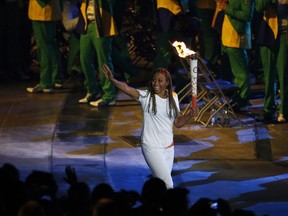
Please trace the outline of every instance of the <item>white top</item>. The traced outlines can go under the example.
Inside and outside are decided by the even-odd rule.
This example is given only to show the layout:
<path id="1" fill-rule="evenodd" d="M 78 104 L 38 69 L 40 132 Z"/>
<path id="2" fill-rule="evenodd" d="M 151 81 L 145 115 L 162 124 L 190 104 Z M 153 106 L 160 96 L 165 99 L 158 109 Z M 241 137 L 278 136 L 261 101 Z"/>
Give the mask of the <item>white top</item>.
<path id="1" fill-rule="evenodd" d="M 139 101 L 142 107 L 143 119 L 142 128 L 141 141 L 142 145 L 151 148 L 165 148 L 173 143 L 173 131 L 175 116 L 169 117 L 169 102 L 168 97 L 164 99 L 155 94 L 156 100 L 157 112 L 155 116 L 150 106 L 150 109 L 148 113 L 148 108 L 149 99 L 151 95 L 150 92 L 147 96 L 148 90 L 138 90 L 140 94 Z M 179 104 L 178 95 L 173 91 L 173 97 L 175 101 L 178 111 L 179 109 Z"/>

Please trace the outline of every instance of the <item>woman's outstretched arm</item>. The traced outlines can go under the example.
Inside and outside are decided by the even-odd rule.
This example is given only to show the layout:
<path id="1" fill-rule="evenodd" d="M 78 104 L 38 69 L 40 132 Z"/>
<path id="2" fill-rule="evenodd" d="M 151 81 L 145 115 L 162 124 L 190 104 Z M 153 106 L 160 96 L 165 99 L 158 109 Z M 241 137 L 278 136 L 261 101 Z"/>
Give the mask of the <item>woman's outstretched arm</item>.
<path id="1" fill-rule="evenodd" d="M 102 70 L 107 79 L 111 81 L 115 86 L 116 87 L 128 95 L 135 100 L 138 101 L 140 95 L 139 91 L 134 88 L 129 86 L 125 83 L 117 80 L 115 79 L 112 72 L 109 67 L 105 64 L 104 64 L 102 68 Z"/>

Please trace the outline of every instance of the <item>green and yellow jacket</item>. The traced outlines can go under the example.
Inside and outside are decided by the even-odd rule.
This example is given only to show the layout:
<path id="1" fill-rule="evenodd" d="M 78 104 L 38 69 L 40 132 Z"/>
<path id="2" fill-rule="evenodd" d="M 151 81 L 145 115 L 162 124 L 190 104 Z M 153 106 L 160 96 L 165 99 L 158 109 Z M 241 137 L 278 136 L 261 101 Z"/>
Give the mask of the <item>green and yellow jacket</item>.
<path id="1" fill-rule="evenodd" d="M 164 8 L 162 9 L 166 9 L 168 10 L 175 15 L 179 14 L 182 10 L 180 2 L 177 0 L 159 0 L 155 1 L 157 2 L 157 9 Z"/>
<path id="2" fill-rule="evenodd" d="M 28 16 L 30 20 L 37 21 L 57 21 L 62 19 L 61 7 L 60 2 L 59 0 L 31 0 L 29 1 L 28 12 Z"/>
<path id="3" fill-rule="evenodd" d="M 251 48 L 251 21 L 253 16 L 254 8 L 254 0 L 230 0 L 225 12 L 221 36 L 222 38 L 222 43 L 224 46 L 236 48 L 247 48 L 247 49 Z"/>
<path id="4" fill-rule="evenodd" d="M 262 17 L 262 20 L 260 21 L 257 42 L 258 44 L 273 47 L 276 40 L 279 34 L 287 34 L 288 22 L 288 1 L 286 0 L 257 0 L 255 4 L 255 8 L 257 12 L 261 13 Z"/>
<path id="5" fill-rule="evenodd" d="M 115 23 L 112 10 L 112 6 L 109 0 L 94 0 L 98 2 L 99 10 L 100 15 L 99 13 L 100 20 L 96 20 L 95 24 L 96 24 L 97 37 L 104 37 L 116 35 L 118 34 Z M 87 10 L 88 2 L 88 0 L 82 0 L 81 6 L 80 9 L 82 17 L 82 23 L 80 20 L 80 23 L 77 28 L 78 32 L 82 33 L 86 31 L 87 30 L 88 22 L 86 14 Z M 95 14 L 99 12 L 95 10 Z"/>

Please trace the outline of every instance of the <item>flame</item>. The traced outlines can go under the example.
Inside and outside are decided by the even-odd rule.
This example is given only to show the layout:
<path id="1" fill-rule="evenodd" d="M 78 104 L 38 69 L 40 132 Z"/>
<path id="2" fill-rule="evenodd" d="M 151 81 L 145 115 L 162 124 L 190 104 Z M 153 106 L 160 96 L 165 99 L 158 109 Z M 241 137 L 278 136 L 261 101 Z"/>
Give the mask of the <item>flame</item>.
<path id="1" fill-rule="evenodd" d="M 195 51 L 194 53 L 194 51 L 187 48 L 184 42 L 180 42 L 176 41 L 171 44 L 177 49 L 175 50 L 179 53 L 178 54 L 181 58 L 185 58 L 196 53 Z"/>

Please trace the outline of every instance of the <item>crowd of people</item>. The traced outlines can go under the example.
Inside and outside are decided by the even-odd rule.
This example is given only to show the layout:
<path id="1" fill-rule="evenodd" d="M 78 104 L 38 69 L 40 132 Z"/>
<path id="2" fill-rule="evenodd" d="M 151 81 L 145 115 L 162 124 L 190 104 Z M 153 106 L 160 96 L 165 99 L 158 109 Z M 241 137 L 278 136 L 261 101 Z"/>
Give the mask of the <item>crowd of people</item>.
<path id="1" fill-rule="evenodd" d="M 51 173 L 39 171 L 33 171 L 22 181 L 19 176 L 19 170 L 12 163 L 6 163 L 1 166 L 0 171 L 0 214 L 7 216 L 112 216 L 116 215 L 131 216 L 192 216 L 214 216 L 218 215 L 227 216 L 255 216 L 254 212 L 242 209 L 232 209 L 231 204 L 226 200 L 220 198 L 215 201 L 204 196 L 190 205 L 188 197 L 189 191 L 183 187 L 178 187 L 167 189 L 165 183 L 161 179 L 154 177 L 147 179 L 144 183 L 140 193 L 135 191 L 122 189 L 118 191 L 114 190 L 109 184 L 104 182 L 96 185 L 91 188 L 85 181 L 81 181 L 77 175 L 73 167 L 67 166 L 65 170 L 66 175 L 63 177 L 69 186 L 67 191 L 60 196 L 58 192 L 58 185 Z"/>
<path id="2" fill-rule="evenodd" d="M 264 107 L 263 114 L 256 116 L 255 120 L 267 123 L 276 122 L 283 123 L 287 121 L 288 110 L 287 63 L 287 2 L 271 0 L 250 1 L 218 0 L 181 0 L 177 1 L 167 0 L 146 1 L 140 0 L 113 1 L 101 0 L 96 1 L 60 0 L 43 1 L 37 0 L 22 1 L 4 0 L 1 4 L 1 48 L 1 71 L 4 64 L 8 74 L 14 77 L 23 78 L 23 71 L 27 70 L 29 39 L 25 30 L 28 25 L 23 23 L 22 18 L 30 23 L 36 42 L 40 68 L 39 81 L 34 87 L 28 87 L 27 91 L 31 93 L 50 93 L 55 88 L 61 88 L 65 78 L 64 74 L 71 74 L 72 67 L 77 55 L 79 55 L 79 71 L 83 74 L 86 93 L 84 97 L 79 99 L 79 103 L 85 103 L 95 106 L 108 106 L 115 105 L 116 95 L 116 89 L 105 77 L 101 71 L 102 65 L 107 64 L 115 74 L 115 67 L 124 69 L 124 77 L 128 80 L 133 76 L 139 76 L 139 68 L 132 63 L 127 48 L 127 41 L 122 35 L 122 30 L 123 17 L 128 7 L 138 13 L 141 18 L 151 20 L 155 25 L 155 37 L 152 63 L 151 72 L 161 67 L 168 69 L 175 79 L 175 91 L 177 92 L 182 88 L 186 81 L 179 71 L 183 68 L 170 43 L 176 40 L 183 41 L 194 50 L 198 51 L 218 78 L 233 82 L 238 88 L 233 100 L 233 109 L 238 112 L 244 112 L 249 110 L 251 93 L 251 73 L 255 72 L 252 63 L 256 64 L 263 73 L 263 81 L 265 85 Z M 69 43 L 69 54 L 67 67 L 63 67 L 56 38 L 57 32 L 57 26 L 61 22 L 70 35 Z M 15 11 L 15 16 L 11 17 L 9 11 Z"/>

